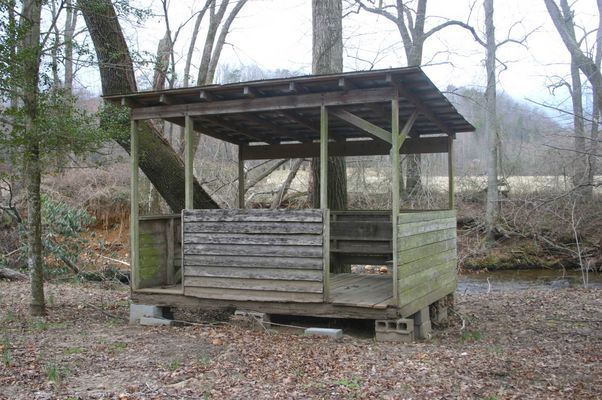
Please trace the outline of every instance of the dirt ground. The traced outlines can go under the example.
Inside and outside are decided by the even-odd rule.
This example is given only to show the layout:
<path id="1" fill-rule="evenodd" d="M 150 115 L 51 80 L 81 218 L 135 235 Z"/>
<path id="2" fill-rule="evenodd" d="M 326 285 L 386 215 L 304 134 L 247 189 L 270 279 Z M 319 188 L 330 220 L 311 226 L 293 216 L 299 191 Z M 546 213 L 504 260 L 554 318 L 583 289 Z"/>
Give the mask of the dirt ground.
<path id="1" fill-rule="evenodd" d="M 339 340 L 298 335 L 289 330 L 253 330 L 239 323 L 216 323 L 182 327 L 144 327 L 127 325 L 128 291 L 125 287 L 99 284 L 48 284 L 49 316 L 42 319 L 28 318 L 28 285 L 23 283 L 0 282 L 0 399 L 240 399 L 441 399 L 470 398 L 485 399 L 530 398 L 553 399 L 593 399 L 602 397 L 602 291 L 595 289 L 528 290 L 500 293 L 456 295 L 457 313 L 451 325 L 445 330 L 435 332 L 431 340 L 413 344 L 377 343 L 370 339 L 347 336 Z"/>

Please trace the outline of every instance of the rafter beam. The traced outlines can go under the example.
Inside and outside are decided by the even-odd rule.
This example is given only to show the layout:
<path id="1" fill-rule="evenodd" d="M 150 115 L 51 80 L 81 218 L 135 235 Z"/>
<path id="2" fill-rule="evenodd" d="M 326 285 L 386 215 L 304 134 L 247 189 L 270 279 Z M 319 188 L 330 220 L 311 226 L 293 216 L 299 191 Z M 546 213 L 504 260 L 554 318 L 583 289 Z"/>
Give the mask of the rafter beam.
<path id="1" fill-rule="evenodd" d="M 333 109 L 329 112 L 334 116 L 364 131 L 373 137 L 383 141 L 390 144 L 392 143 L 391 133 L 384 129 L 372 123 L 345 110 L 339 110 Z"/>
<path id="2" fill-rule="evenodd" d="M 312 124 L 302 117 L 297 113 L 294 111 L 281 111 L 281 113 L 289 119 L 301 125 L 315 133 L 320 133 L 320 130 L 318 126 Z"/>
<path id="3" fill-rule="evenodd" d="M 251 112 L 274 111 L 290 110 L 304 108 L 318 108 L 322 105 L 328 106 L 341 106 L 357 104 L 379 103 L 391 98 L 394 88 L 389 87 L 370 89 L 358 89 L 345 91 L 278 96 L 270 98 L 264 98 L 229 100 L 219 100 L 189 104 L 168 105 L 136 108 L 132 109 L 132 118 L 137 120 L 144 119 L 178 117 L 182 117 L 186 114 L 193 116 L 231 114 Z"/>
<path id="4" fill-rule="evenodd" d="M 265 145 L 259 145 L 245 146 L 241 148 L 243 160 L 261 160 L 291 158 L 303 158 L 318 157 L 320 153 L 320 147 L 318 142 L 310 142 L 308 143 Z M 363 156 L 386 155 L 390 153 L 391 145 L 378 140 L 356 140 L 358 141 L 330 142 L 328 146 L 328 150 L 329 156 Z M 448 150 L 448 137 L 433 137 L 416 139 L 412 138 L 407 138 L 403 143 L 400 150 L 400 154 L 419 154 L 446 153 Z"/>
<path id="5" fill-rule="evenodd" d="M 408 100 L 413 103 L 417 110 L 424 115 L 439 128 L 442 132 L 446 133 L 452 137 L 455 133 L 446 125 L 433 113 L 429 107 L 425 105 L 423 101 L 416 95 L 394 80 L 392 74 L 386 74 L 386 81 L 397 89 L 400 95 Z"/>
<path id="6" fill-rule="evenodd" d="M 225 121 L 217 116 L 203 116 L 202 118 L 210 122 L 223 128 L 228 129 L 236 133 L 247 137 L 256 141 L 265 142 L 274 144 L 279 142 L 277 141 L 271 140 L 268 138 L 266 138 L 255 135 L 250 134 L 242 128 L 237 125 L 230 122 Z"/>

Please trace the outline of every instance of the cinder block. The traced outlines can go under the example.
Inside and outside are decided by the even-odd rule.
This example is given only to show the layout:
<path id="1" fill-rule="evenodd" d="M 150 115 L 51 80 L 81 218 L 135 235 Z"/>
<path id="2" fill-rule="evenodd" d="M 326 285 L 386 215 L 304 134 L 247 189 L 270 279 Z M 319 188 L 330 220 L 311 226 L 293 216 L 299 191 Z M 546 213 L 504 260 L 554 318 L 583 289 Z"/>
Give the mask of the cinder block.
<path id="1" fill-rule="evenodd" d="M 390 341 L 407 343 L 413 341 L 414 337 L 414 319 L 401 318 L 396 320 L 375 320 L 375 339 L 378 341 Z"/>
<path id="2" fill-rule="evenodd" d="M 130 313 L 129 322 L 132 324 L 138 323 L 142 317 L 159 318 L 163 318 L 163 311 L 162 307 L 157 306 L 153 305 L 137 304 L 132 303 L 130 306 Z"/>
<path id="3" fill-rule="evenodd" d="M 398 332 L 391 331 L 387 332 L 375 332 L 375 340 L 381 342 L 392 342 L 409 343 L 413 342 L 414 338 L 413 332 L 409 333 L 404 333 Z"/>
<path id="4" fill-rule="evenodd" d="M 428 321 L 423 323 L 423 324 L 414 326 L 414 338 L 417 340 L 426 340 L 431 338 L 431 324 L 430 320 Z"/>
<path id="5" fill-rule="evenodd" d="M 307 335 L 311 335 L 326 336 L 336 338 L 340 338 L 344 335 L 341 329 L 321 328 L 308 328 L 303 332 Z"/>
<path id="6" fill-rule="evenodd" d="M 411 319 L 402 318 L 395 320 L 375 320 L 375 332 L 394 332 L 409 333 L 413 332 L 414 326 L 414 321 Z"/>
<path id="7" fill-rule="evenodd" d="M 144 316 L 140 318 L 140 325 L 149 326 L 168 326 L 172 325 L 172 320 L 167 319 L 163 318 L 147 317 Z"/>

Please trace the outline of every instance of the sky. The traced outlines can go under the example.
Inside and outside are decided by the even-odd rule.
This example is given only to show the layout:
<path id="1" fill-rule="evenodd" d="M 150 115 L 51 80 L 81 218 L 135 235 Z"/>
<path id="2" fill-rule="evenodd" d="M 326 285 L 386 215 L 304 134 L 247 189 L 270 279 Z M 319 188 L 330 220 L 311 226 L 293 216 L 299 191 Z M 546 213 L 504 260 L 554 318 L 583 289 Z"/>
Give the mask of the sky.
<path id="1" fill-rule="evenodd" d="M 568 54 L 547 13 L 543 0 L 496 0 L 495 19 L 497 40 L 527 38 L 525 45 L 507 44 L 499 49 L 498 57 L 505 65 L 499 67 L 498 90 L 520 100 L 531 99 L 535 101 L 568 106 L 569 97 L 566 90 L 558 90 L 553 96 L 547 86 L 569 74 Z M 267 69 L 285 69 L 307 73 L 311 72 L 311 0 L 249 0 L 233 24 L 220 62 L 235 65 L 255 65 Z M 426 41 L 424 59 L 424 71 L 442 91 L 449 85 L 481 88 L 485 87 L 484 49 L 476 43 L 468 32 L 458 27 L 448 27 Z M 344 38 L 345 54 L 344 67 L 346 71 L 405 66 L 405 62 L 399 34 L 394 24 L 384 18 L 363 12 L 358 14 L 351 14 L 344 19 Z M 427 12 L 427 29 L 449 19 L 455 19 L 470 23 L 482 35 L 484 23 L 481 1 L 467 0 L 429 0 Z M 151 10 L 156 14 L 139 26 L 124 24 L 133 49 L 154 55 L 159 39 L 164 35 L 165 25 L 160 0 L 137 0 L 136 4 Z M 177 27 L 189 18 L 204 0 L 170 0 L 169 16 L 171 27 Z M 597 27 L 595 0 L 576 0 L 574 4 L 579 22 L 591 29 Z M 179 64 L 182 70 L 193 20 L 183 28 L 175 47 L 180 59 Z M 203 35 L 197 46 L 200 52 Z"/>

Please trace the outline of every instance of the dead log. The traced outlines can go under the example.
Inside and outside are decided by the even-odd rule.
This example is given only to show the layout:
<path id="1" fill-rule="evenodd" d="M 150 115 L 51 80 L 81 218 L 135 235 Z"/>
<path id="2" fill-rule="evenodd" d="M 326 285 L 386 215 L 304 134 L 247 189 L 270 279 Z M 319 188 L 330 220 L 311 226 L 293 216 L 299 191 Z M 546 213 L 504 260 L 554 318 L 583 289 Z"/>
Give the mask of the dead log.
<path id="1" fill-rule="evenodd" d="M 12 281 L 24 281 L 29 280 L 29 279 L 28 275 L 19 272 L 8 268 L 0 268 L 0 279 L 4 279 Z"/>

